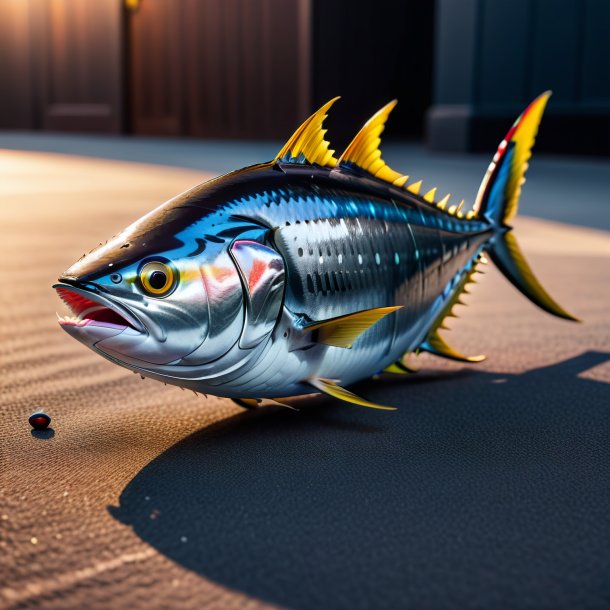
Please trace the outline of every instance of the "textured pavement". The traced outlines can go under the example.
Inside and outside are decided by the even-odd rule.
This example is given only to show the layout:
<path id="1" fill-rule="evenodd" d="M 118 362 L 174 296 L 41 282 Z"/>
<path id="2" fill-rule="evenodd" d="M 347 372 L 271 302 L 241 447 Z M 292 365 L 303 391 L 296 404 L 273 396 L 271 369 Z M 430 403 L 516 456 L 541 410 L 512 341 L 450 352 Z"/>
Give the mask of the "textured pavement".
<path id="1" fill-rule="evenodd" d="M 355 389 L 368 398 L 400 407 L 396 413 L 381 413 L 322 399 L 311 400 L 298 413 L 270 408 L 245 413 L 226 399 L 200 397 L 141 378 L 100 358 L 60 330 L 54 315 L 63 308 L 51 287 L 58 274 L 81 255 L 159 203 L 211 175 L 193 170 L 36 152 L 0 151 L 0 200 L 2 304 L 0 311 L 0 608 L 321 608 L 608 608 L 610 598 L 610 232 L 523 217 L 515 225 L 523 249 L 545 287 L 563 306 L 586 322 L 574 324 L 554 319 L 529 303 L 490 266 L 445 338 L 465 353 L 487 353 L 488 361 L 469 367 L 422 355 L 417 376 L 363 383 Z M 42 408 L 54 418 L 48 434 L 31 433 L 26 417 Z M 526 214 L 528 197 L 545 192 L 543 179 L 524 188 L 522 213 Z"/>

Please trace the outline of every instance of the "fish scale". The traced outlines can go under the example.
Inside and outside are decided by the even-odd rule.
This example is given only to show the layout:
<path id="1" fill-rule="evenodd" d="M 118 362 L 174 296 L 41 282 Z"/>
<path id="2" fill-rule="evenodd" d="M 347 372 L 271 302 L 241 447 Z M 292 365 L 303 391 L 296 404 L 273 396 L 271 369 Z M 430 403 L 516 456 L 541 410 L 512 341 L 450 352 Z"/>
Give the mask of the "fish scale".
<path id="1" fill-rule="evenodd" d="M 388 168 L 380 153 L 380 137 L 395 101 L 385 106 L 366 123 L 339 158 L 330 149 L 322 125 L 333 99 L 305 121 L 271 162 L 258 164 L 209 181 L 171 199 L 80 260 L 63 274 L 56 288 L 75 316 L 59 318 L 63 329 L 108 360 L 151 378 L 207 394 L 229 397 L 246 407 L 316 391 L 350 403 L 378 409 L 392 409 L 356 396 L 344 387 L 381 371 L 405 373 L 404 355 L 419 350 L 466 362 L 480 361 L 483 356 L 466 356 L 449 346 L 441 333 L 477 269 L 485 253 L 520 291 L 546 311 L 567 319 L 574 319 L 545 292 L 526 262 L 508 222 L 515 214 L 528 160 L 548 94 L 544 94 L 529 105 L 501 143 L 484 178 L 472 210 L 467 213 L 433 188 L 422 194 L 422 182 Z"/>

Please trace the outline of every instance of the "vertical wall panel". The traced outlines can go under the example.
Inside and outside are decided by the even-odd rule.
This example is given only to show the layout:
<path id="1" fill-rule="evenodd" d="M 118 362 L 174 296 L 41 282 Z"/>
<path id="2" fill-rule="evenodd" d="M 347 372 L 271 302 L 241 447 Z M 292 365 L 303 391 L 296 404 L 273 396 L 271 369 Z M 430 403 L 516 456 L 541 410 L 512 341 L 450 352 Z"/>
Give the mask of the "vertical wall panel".
<path id="1" fill-rule="evenodd" d="M 34 23 L 30 47 L 36 50 L 37 60 L 34 77 L 37 85 L 42 128 L 54 130 L 118 131 L 122 129 L 123 108 L 122 91 L 122 3 L 118 0 L 48 0 L 35 3 L 33 14 Z"/>
<path id="2" fill-rule="evenodd" d="M 294 128 L 305 109 L 309 111 L 310 93 L 307 81 L 309 74 L 301 72 L 303 64 L 307 65 L 309 29 L 306 10 L 310 0 L 287 2 L 280 0 L 185 0 L 183 4 L 184 12 L 184 67 L 188 77 L 184 83 L 187 130 L 189 134 L 212 137 L 281 137 Z"/>
<path id="3" fill-rule="evenodd" d="M 181 50 L 184 36 L 179 10 L 183 0 L 142 0 L 135 11 L 130 11 L 127 16 L 128 22 L 129 78 L 130 129 L 137 133 L 163 135 L 181 135 L 183 126 L 182 107 L 183 91 L 183 71 Z"/>
<path id="4" fill-rule="evenodd" d="M 544 90 L 551 89 L 554 94 L 548 107 L 543 135 L 537 142 L 537 148 L 568 153 L 608 154 L 610 149 L 610 3 L 606 0 L 513 0 L 507 3 L 496 0 L 466 0 L 462 2 L 438 0 L 435 103 L 427 114 L 427 138 L 432 149 L 439 150 L 492 150 L 497 140 L 527 103 Z M 462 49 L 455 43 L 464 37 Z"/>
<path id="5" fill-rule="evenodd" d="M 601 105 L 610 106 L 610 2 L 606 0 L 588 0 L 583 2 L 585 14 L 584 33 L 584 44 L 582 61 L 583 67 L 581 87 L 582 97 L 585 104 L 590 107 Z"/>
<path id="6" fill-rule="evenodd" d="M 12 128 L 29 129 L 35 126 L 32 83 L 32 60 L 30 48 L 30 20 L 31 2 L 27 0 L 3 0 L 0 4 L 0 80 L 2 93 L 0 97 L 0 128 Z"/>
<path id="7" fill-rule="evenodd" d="M 582 70 L 582 58 L 583 2 L 579 0 L 562 0 L 560 7 L 555 0 L 536 0 L 534 4 L 533 25 L 534 29 L 530 83 L 530 97 L 548 89 L 553 89 L 553 103 L 556 108 L 576 103 L 579 99 L 579 75 Z"/>
<path id="8" fill-rule="evenodd" d="M 477 39 L 479 9 L 479 0 L 462 0 L 458 2 L 451 0 L 438 0 L 438 8 L 436 18 L 434 96 L 438 103 L 447 104 L 464 104 L 472 101 L 476 86 L 474 69 L 477 59 L 478 46 Z"/>
<path id="9" fill-rule="evenodd" d="M 479 68 L 476 72 L 477 91 L 475 99 L 478 104 L 504 105 L 518 100 L 525 103 L 529 96 L 528 65 L 531 59 L 528 41 L 530 34 L 530 23 L 529 16 L 530 4 L 529 0 L 512 0 L 508 2 L 499 2 L 492 0 L 485 0 L 480 6 L 480 43 L 475 60 Z M 524 41 L 526 44 L 514 44 L 515 40 Z"/>

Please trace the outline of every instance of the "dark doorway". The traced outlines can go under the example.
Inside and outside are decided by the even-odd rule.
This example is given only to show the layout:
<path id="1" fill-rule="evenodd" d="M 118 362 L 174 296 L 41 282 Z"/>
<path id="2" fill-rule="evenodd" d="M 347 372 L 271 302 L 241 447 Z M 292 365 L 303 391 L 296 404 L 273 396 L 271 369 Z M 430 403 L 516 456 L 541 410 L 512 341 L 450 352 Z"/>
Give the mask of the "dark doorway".
<path id="1" fill-rule="evenodd" d="M 343 98 L 333 109 L 328 121 L 334 147 L 345 146 L 362 123 L 378 109 L 392 99 L 398 98 L 399 104 L 393 113 L 388 126 L 388 136 L 420 138 L 423 133 L 424 113 L 432 102 L 434 15 L 434 2 L 415 0 L 340 0 L 333 2 L 314 0 L 312 27 L 313 37 L 313 61 L 312 72 L 314 107 L 337 95 Z"/>

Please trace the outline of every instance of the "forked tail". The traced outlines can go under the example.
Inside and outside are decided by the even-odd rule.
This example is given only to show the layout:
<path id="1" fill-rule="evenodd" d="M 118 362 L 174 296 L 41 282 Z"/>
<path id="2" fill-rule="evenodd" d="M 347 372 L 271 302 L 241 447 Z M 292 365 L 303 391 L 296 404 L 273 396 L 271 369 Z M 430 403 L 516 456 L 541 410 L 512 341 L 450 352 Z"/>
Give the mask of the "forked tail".
<path id="1" fill-rule="evenodd" d="M 509 223 L 516 216 L 522 186 L 525 181 L 525 175 L 540 121 L 551 92 L 547 91 L 534 100 L 517 119 L 501 143 L 482 181 L 474 207 L 477 216 L 486 218 L 498 229 L 488 248 L 490 257 L 501 272 L 531 301 L 549 313 L 562 318 L 575 321 L 580 321 L 561 307 L 546 291 L 535 276 L 525 258 Z"/>

